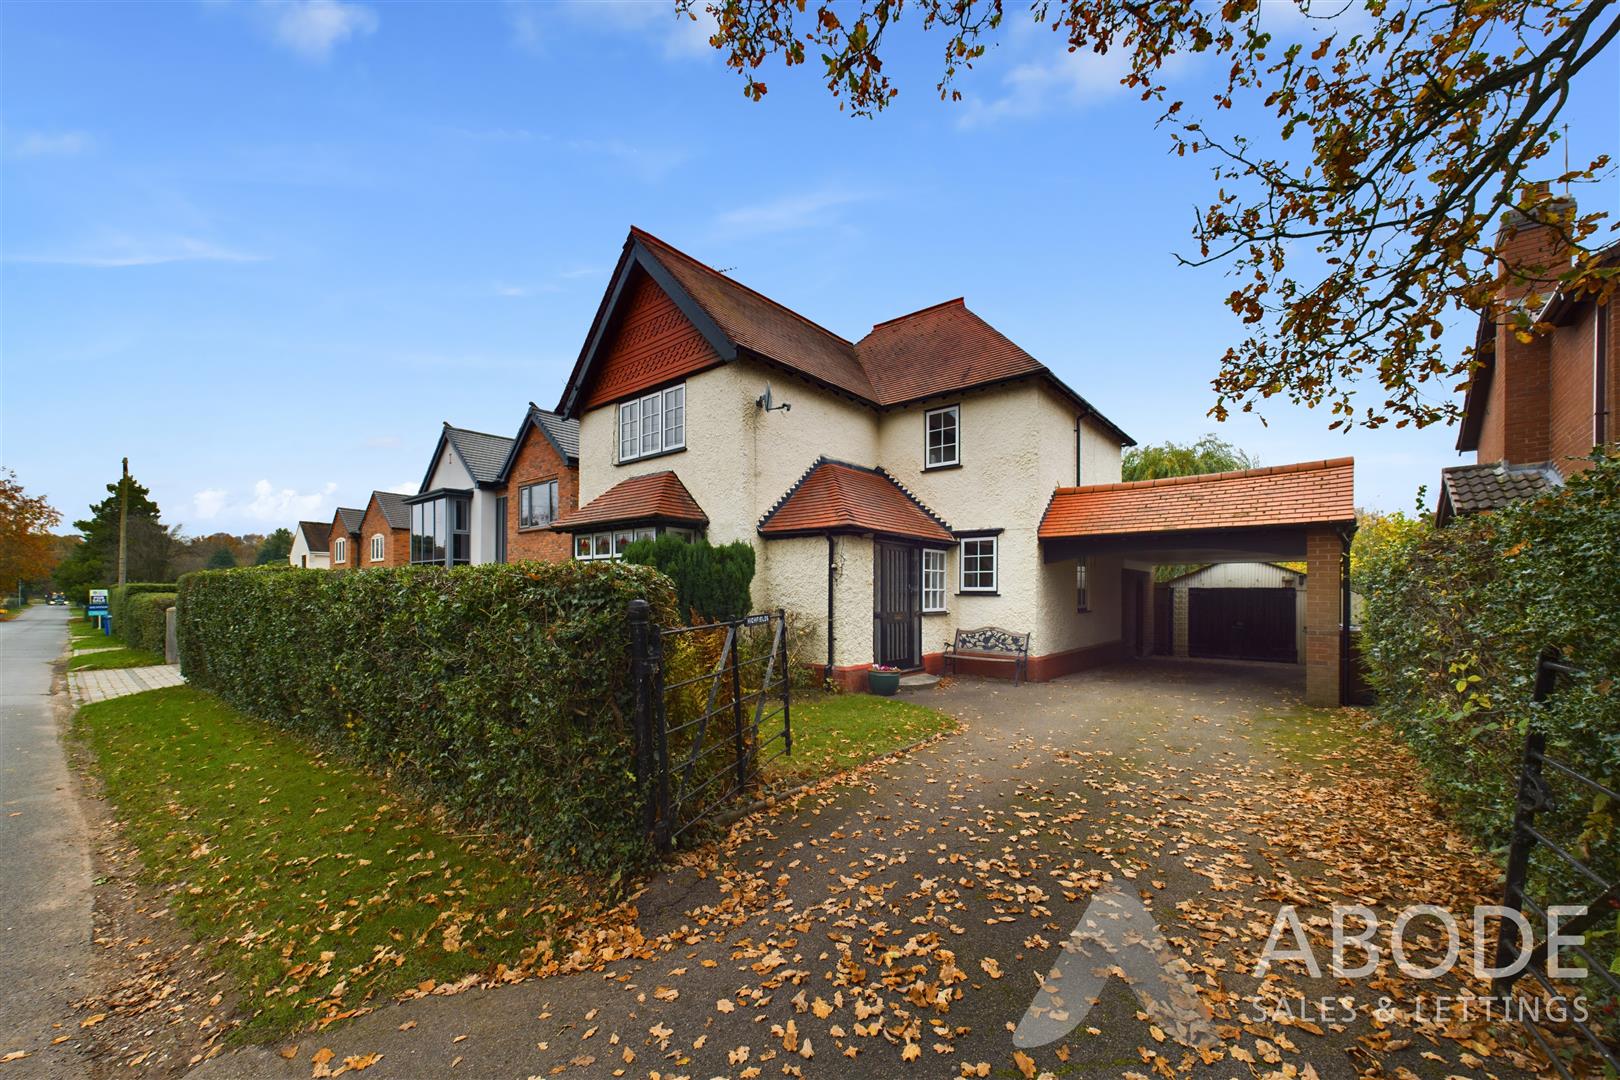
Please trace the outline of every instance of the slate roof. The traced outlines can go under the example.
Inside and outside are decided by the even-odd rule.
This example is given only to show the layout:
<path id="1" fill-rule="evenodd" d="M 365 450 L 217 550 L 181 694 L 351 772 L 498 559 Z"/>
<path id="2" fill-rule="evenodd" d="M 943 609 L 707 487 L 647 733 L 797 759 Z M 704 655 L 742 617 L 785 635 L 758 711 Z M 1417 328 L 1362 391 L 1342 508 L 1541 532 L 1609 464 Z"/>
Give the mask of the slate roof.
<path id="1" fill-rule="evenodd" d="M 708 517 L 673 471 L 666 470 L 625 479 L 583 506 L 553 523 L 552 528 L 561 531 L 573 532 L 601 526 L 620 526 L 656 522 L 704 526 L 708 524 Z"/>
<path id="2" fill-rule="evenodd" d="M 1343 458 L 1212 474 L 1057 489 L 1043 517 L 1038 534 L 1041 539 L 1354 522 L 1353 458 Z"/>
<path id="3" fill-rule="evenodd" d="M 513 442 L 511 438 L 453 427 L 446 422 L 443 435 L 455 448 L 476 483 L 481 485 L 497 483 Z"/>
<path id="4" fill-rule="evenodd" d="M 609 300 L 634 261 L 649 257 L 697 307 L 682 305 L 724 360 L 734 359 L 740 349 L 881 409 L 1021 378 L 1041 378 L 1129 446 L 1135 442 L 1039 362 L 968 309 L 960 297 L 877 325 L 858 342 L 853 343 L 638 228 L 632 227 L 626 250 L 587 344 L 564 392 L 560 409 L 574 411 L 588 368 L 597 329 L 610 314 Z"/>
<path id="5" fill-rule="evenodd" d="M 331 522 L 299 521 L 297 528 L 304 535 L 306 546 L 312 551 L 325 551 L 329 546 L 329 541 Z"/>
<path id="6" fill-rule="evenodd" d="M 1437 522 L 1442 525 L 1453 517 L 1493 510 L 1523 499 L 1532 498 L 1556 489 L 1563 483 L 1557 472 L 1548 464 L 1514 466 L 1498 463 L 1455 466 L 1441 470 L 1442 490 Z"/>
<path id="7" fill-rule="evenodd" d="M 823 457 L 819 459 L 760 522 L 759 531 L 766 538 L 841 532 L 881 533 L 949 544 L 955 540 L 948 526 L 883 470 L 857 466 Z"/>
<path id="8" fill-rule="evenodd" d="M 404 496 L 393 492 L 377 490 L 372 492 L 372 499 L 377 502 L 385 520 L 390 529 L 409 529 L 411 524 L 411 514 L 410 507 Z"/>
<path id="9" fill-rule="evenodd" d="M 361 530 L 364 514 L 364 509 L 338 507 L 336 511 L 333 524 L 340 520 L 350 534 L 358 534 Z"/>
<path id="10" fill-rule="evenodd" d="M 577 419 L 566 419 L 554 412 L 542 409 L 530 402 L 530 415 L 534 422 L 539 425 L 567 459 L 576 463 L 579 457 L 579 440 L 580 424 Z"/>

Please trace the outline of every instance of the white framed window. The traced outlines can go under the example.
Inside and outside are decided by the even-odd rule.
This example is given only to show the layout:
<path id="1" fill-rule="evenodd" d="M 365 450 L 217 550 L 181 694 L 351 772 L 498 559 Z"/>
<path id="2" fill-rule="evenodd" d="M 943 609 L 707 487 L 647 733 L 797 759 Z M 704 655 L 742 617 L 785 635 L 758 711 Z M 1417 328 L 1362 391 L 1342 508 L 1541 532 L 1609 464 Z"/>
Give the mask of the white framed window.
<path id="1" fill-rule="evenodd" d="M 538 527 L 548 525 L 556 518 L 558 507 L 558 483 L 555 479 L 525 486 L 520 489 L 519 528 Z"/>
<path id="2" fill-rule="evenodd" d="M 333 545 L 332 555 L 334 564 L 341 564 L 345 562 L 346 558 L 346 539 L 338 538 Z"/>
<path id="3" fill-rule="evenodd" d="M 943 549 L 925 548 L 922 553 L 921 571 L 922 583 L 922 611 L 926 613 L 946 611 L 947 573 L 947 552 Z"/>
<path id="4" fill-rule="evenodd" d="M 1077 560 L 1076 583 L 1077 605 L 1077 612 L 1084 613 L 1089 611 L 1088 582 L 1087 584 L 1088 564 L 1087 558 L 1082 556 Z"/>
<path id="5" fill-rule="evenodd" d="M 996 592 L 998 588 L 998 536 L 969 537 L 961 539 L 959 549 L 960 591 L 964 593 L 979 592 L 983 593 Z"/>
<path id="6" fill-rule="evenodd" d="M 678 385 L 619 404 L 619 462 L 625 462 L 685 447 L 684 402 L 684 385 Z"/>
<path id="7" fill-rule="evenodd" d="M 385 539 L 382 533 L 377 533 L 372 536 L 370 542 L 370 560 L 373 562 L 382 562 L 385 557 Z"/>
<path id="8" fill-rule="evenodd" d="M 953 405 L 927 411 L 925 415 L 925 468 L 938 468 L 960 464 L 960 425 L 959 406 Z"/>

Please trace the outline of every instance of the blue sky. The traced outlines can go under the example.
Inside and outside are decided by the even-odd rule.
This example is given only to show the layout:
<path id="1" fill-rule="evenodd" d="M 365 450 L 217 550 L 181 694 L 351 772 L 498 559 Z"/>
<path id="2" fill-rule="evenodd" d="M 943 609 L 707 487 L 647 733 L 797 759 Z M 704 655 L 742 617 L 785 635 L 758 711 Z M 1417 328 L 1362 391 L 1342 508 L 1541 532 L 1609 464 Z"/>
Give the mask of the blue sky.
<path id="1" fill-rule="evenodd" d="M 1279 404 L 1221 425 L 1206 417 L 1217 360 L 1241 329 L 1220 301 L 1232 286 L 1219 269 L 1177 269 L 1195 208 L 1209 198 L 1205 166 L 1170 158 L 1153 110 L 1116 86 L 1108 64 L 1067 59 L 1054 35 L 1018 24 L 964 82 L 967 102 L 942 104 L 932 92 L 937 37 L 895 57 L 902 99 L 875 122 L 841 115 L 809 68 L 766 73 L 771 93 L 758 105 L 669 3 L 407 5 L 240 2 L 5 5 L 0 21 L 0 460 L 74 520 L 116 475 L 121 455 L 187 533 L 262 531 L 420 481 L 442 421 L 505 434 L 515 430 L 528 400 L 554 405 L 630 223 L 639 225 L 851 338 L 875 322 L 959 295 L 1142 442 L 1219 432 L 1269 464 L 1354 453 L 1359 504 L 1402 509 L 1456 457 L 1452 430 L 1329 433 L 1329 416 Z M 1570 110 L 1572 156 L 1620 149 L 1615 50 L 1582 83 Z M 1581 193 L 1583 204 L 1615 208 L 1614 181 Z M 1189 64 L 1176 73 L 1192 87 L 1209 73 Z"/>

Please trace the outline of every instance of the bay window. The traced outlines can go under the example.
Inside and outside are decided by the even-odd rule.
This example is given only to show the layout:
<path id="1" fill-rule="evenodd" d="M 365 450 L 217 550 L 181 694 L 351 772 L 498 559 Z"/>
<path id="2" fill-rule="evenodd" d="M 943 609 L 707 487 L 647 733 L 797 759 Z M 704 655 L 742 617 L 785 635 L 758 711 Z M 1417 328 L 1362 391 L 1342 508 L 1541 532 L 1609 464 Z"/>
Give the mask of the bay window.
<path id="1" fill-rule="evenodd" d="M 470 564 L 470 541 L 471 501 L 468 495 L 447 493 L 411 503 L 412 517 L 410 547 L 410 560 L 412 564 L 453 566 Z"/>

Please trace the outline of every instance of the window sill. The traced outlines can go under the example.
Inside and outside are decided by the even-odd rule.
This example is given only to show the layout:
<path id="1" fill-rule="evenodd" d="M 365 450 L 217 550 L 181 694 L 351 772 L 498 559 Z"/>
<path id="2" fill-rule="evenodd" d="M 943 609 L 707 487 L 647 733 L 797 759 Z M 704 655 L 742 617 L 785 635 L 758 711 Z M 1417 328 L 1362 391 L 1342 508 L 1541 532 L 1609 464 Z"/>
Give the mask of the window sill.
<path id="1" fill-rule="evenodd" d="M 999 596 L 999 589 L 994 590 L 959 590 L 956 595 L 960 597 L 987 596 Z"/>
<path id="2" fill-rule="evenodd" d="M 925 609 L 920 613 L 925 616 L 936 615 L 948 615 L 950 610 L 942 608 L 940 609 Z"/>
<path id="3" fill-rule="evenodd" d="M 925 465 L 922 470 L 924 472 L 931 472 L 946 471 L 954 469 L 958 469 L 962 467 L 962 463 L 958 461 L 949 463 L 934 465 Z"/>
<path id="4" fill-rule="evenodd" d="M 683 446 L 664 450 L 655 453 L 642 455 L 637 457 L 615 461 L 615 467 L 636 465 L 648 461 L 684 452 L 688 447 Z"/>
<path id="5" fill-rule="evenodd" d="M 545 524 L 524 526 L 520 525 L 517 530 L 520 534 L 527 533 L 550 531 L 553 523 L 547 523 Z"/>

